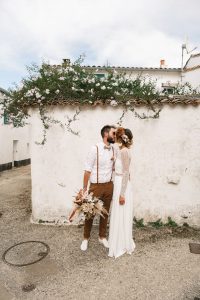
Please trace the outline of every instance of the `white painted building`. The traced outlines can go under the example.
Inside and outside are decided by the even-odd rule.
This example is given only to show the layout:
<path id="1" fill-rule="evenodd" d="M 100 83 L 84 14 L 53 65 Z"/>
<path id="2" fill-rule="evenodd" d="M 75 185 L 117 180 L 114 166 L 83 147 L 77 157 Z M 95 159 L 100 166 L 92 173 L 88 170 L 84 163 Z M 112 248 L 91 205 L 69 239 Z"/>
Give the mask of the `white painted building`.
<path id="1" fill-rule="evenodd" d="M 29 124 L 21 128 L 14 127 L 12 123 L 9 121 L 8 116 L 4 115 L 4 117 L 0 119 L 0 172 L 5 170 L 10 169 L 14 166 L 17 167 L 23 165 L 30 164 L 30 152 L 29 147 L 30 149 L 29 140 Z M 4 89 L 0 88 L 0 96 L 2 100 L 7 93 Z M 1 106 L 1 112 L 3 109 Z"/>
<path id="2" fill-rule="evenodd" d="M 130 110 L 125 116 L 122 125 L 132 130 L 134 137 L 134 143 L 132 149 L 131 180 L 133 192 L 134 210 L 134 215 L 137 219 L 144 218 L 144 222 L 155 221 L 160 218 L 166 223 L 168 215 L 179 224 L 186 222 L 190 225 L 200 227 L 200 138 L 200 105 L 178 105 L 165 104 L 158 119 L 139 119 Z M 74 130 L 80 130 L 80 137 L 65 131 L 57 124 L 52 125 L 47 131 L 47 141 L 43 146 L 36 144 L 43 139 L 43 129 L 37 107 L 30 108 L 31 140 L 31 167 L 32 189 L 32 222 L 54 222 L 65 220 L 72 207 L 73 196 L 78 189 L 82 187 L 85 158 L 90 147 L 100 140 L 100 129 L 106 124 L 116 124 L 122 114 L 123 108 L 106 105 L 93 107 L 89 106 L 82 107 L 78 120 L 71 125 Z M 49 108 L 49 115 L 58 120 L 66 121 L 67 116 L 72 117 L 77 108 L 69 105 L 54 105 Z M 140 114 L 144 112 L 150 114 L 146 107 L 137 107 L 136 111 Z"/>
<path id="3" fill-rule="evenodd" d="M 112 66 L 108 68 L 113 69 L 117 72 L 120 73 L 126 73 L 126 76 L 134 79 L 135 78 L 139 76 L 140 76 L 151 79 L 151 80 L 155 81 L 157 87 L 159 91 L 167 91 L 172 93 L 173 92 L 173 88 L 177 86 L 177 84 L 181 82 L 181 68 L 169 68 L 165 65 L 165 61 L 161 59 L 160 63 L 160 67 L 158 68 L 132 67 L 122 67 Z M 107 72 L 108 73 L 107 68 L 100 66 L 85 66 L 85 68 L 91 70 L 96 74 L 101 77 L 106 76 Z"/>
<path id="4" fill-rule="evenodd" d="M 184 68 L 183 76 L 183 80 L 184 82 L 188 82 L 195 88 L 199 87 L 200 85 L 200 53 L 196 54 L 191 55 L 186 64 Z"/>
<path id="5" fill-rule="evenodd" d="M 173 93 L 173 89 L 182 82 L 188 82 L 195 88 L 200 87 L 200 53 L 198 53 L 190 56 L 183 69 L 179 68 L 168 68 L 165 63 L 165 60 L 161 60 L 159 68 L 131 67 L 124 67 L 112 66 L 108 68 L 114 69 L 118 72 L 121 73 L 125 72 L 127 75 L 127 77 L 135 78 L 138 76 L 142 76 L 151 79 L 156 82 L 156 85 L 159 91 L 168 91 L 169 93 Z M 85 66 L 85 68 L 92 70 L 98 76 L 105 76 L 108 72 L 106 67 L 98 66 Z"/>

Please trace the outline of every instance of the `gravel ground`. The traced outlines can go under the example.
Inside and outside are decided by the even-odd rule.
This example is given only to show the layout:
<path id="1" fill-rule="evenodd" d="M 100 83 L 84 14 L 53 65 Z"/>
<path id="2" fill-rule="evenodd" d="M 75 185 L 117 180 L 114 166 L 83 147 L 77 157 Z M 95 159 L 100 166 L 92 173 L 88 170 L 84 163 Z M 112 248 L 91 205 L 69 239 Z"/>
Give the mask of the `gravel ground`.
<path id="1" fill-rule="evenodd" d="M 37 263 L 28 266 L 20 267 L 11 266 L 4 263 L 1 258 L 0 263 L 0 299 L 68 299 L 96 299 L 140 299 L 157 299 L 161 300 L 182 299 L 200 299 L 200 255 L 189 252 L 188 242 L 200 242 L 200 231 L 190 228 L 179 228 L 175 229 L 167 228 L 156 229 L 148 227 L 140 228 L 133 228 L 136 245 L 136 251 L 131 255 L 125 255 L 116 259 L 107 257 L 107 251 L 97 240 L 98 235 L 97 226 L 93 226 L 92 236 L 90 242 L 88 252 L 81 252 L 80 245 L 83 228 L 75 226 L 55 226 L 31 224 L 30 219 L 31 210 L 30 199 L 31 182 L 30 177 L 30 165 L 0 173 L 0 215 L 1 237 L 0 252 L 2 257 L 5 250 L 16 243 L 31 240 L 43 241 L 49 245 L 51 251 L 44 259 Z M 38 258 L 38 252 L 43 251 L 40 246 L 25 246 L 9 252 L 8 259 L 13 262 L 26 262 Z M 22 290 L 23 285 L 33 284 L 36 288 L 28 292 Z"/>

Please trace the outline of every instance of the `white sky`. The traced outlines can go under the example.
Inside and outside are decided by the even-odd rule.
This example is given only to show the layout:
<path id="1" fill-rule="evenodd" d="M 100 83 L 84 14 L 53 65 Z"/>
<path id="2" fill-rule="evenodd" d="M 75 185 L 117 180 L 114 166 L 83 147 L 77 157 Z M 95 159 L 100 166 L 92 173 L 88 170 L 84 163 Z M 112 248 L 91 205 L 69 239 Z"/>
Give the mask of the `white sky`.
<path id="1" fill-rule="evenodd" d="M 107 64 L 121 66 L 136 66 L 159 67 L 160 59 L 165 59 L 168 67 L 180 67 L 181 61 L 181 46 L 187 35 L 189 42 L 189 49 L 198 46 L 196 52 L 200 52 L 200 0 L 105 0 L 0 0 L 0 87 L 7 88 L 14 82 L 18 82 L 26 73 L 25 65 L 29 65 L 33 62 L 39 63 L 43 60 L 48 60 L 52 63 L 59 63 L 64 58 L 76 59 L 80 54 L 85 53 L 85 64 L 96 65 Z"/>

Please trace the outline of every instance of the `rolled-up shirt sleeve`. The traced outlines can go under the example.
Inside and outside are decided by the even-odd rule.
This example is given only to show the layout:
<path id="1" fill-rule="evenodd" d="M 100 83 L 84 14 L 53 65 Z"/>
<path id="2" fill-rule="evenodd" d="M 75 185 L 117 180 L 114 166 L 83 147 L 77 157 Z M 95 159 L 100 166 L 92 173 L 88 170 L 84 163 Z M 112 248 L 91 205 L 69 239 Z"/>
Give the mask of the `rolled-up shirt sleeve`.
<path id="1" fill-rule="evenodd" d="M 94 146 L 93 145 L 87 155 L 84 166 L 84 170 L 87 171 L 91 172 L 96 161 L 97 151 L 96 147 Z"/>

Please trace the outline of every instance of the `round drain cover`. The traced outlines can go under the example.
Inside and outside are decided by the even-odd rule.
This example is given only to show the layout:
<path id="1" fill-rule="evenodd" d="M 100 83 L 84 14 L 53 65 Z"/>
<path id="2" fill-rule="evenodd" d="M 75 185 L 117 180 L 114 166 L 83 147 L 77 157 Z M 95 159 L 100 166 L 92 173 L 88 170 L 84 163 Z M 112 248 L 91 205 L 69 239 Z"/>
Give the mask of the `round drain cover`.
<path id="1" fill-rule="evenodd" d="M 30 265 L 35 263 L 41 260 L 46 257 L 50 250 L 49 246 L 45 243 L 40 241 L 24 241 L 26 242 L 22 242 L 15 244 L 7 249 L 4 253 L 2 257 L 3 261 L 8 264 L 14 266 L 18 266 L 18 267 Z"/>

